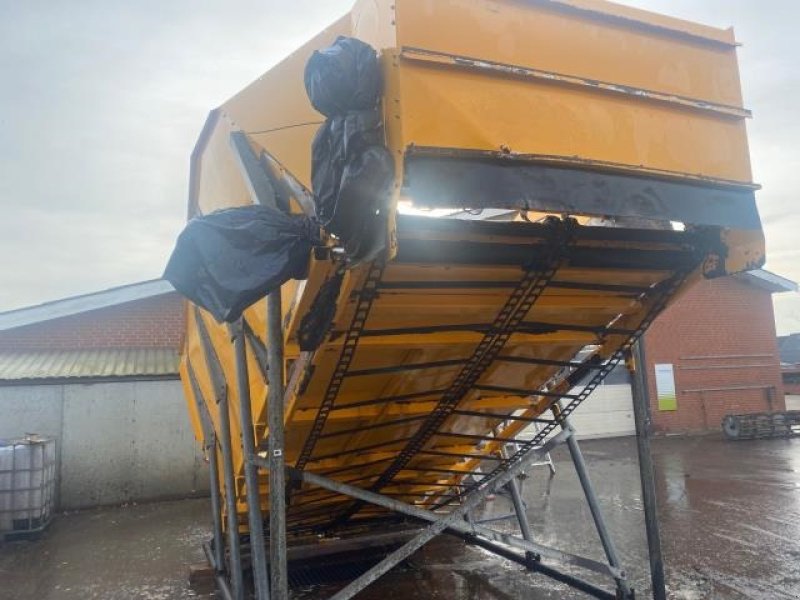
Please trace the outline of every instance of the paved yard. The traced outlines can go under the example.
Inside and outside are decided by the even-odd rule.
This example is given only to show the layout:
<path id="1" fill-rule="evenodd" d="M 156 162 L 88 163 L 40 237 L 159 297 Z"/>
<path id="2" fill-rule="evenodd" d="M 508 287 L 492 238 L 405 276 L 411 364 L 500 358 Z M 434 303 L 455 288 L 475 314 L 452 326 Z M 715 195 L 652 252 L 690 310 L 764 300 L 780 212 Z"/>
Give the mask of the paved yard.
<path id="1" fill-rule="evenodd" d="M 654 443 L 660 505 L 670 598 L 687 600 L 718 599 L 800 599 L 800 439 L 731 443 L 712 437 L 658 439 Z M 205 597 L 187 587 L 188 565 L 203 561 L 199 543 L 208 536 L 208 502 L 201 499 L 80 512 L 60 516 L 40 541 L 16 542 L 0 546 L 0 599 L 5 600 L 94 599 L 147 600 Z M 579 598 L 583 595 L 446 537 L 436 541 L 414 556 L 408 565 L 388 575 L 360 597 L 364 600 L 423 598 L 489 600 Z M 640 598 L 647 598 L 647 558 L 633 438 L 584 442 L 583 446 L 608 522 Z M 602 555 L 578 482 L 564 452 L 556 453 L 557 475 L 551 480 L 545 468 L 535 471 L 524 486 L 529 515 L 538 541 L 598 557 Z M 485 508 L 488 515 L 508 511 L 507 500 L 500 496 Z M 297 594 L 305 599 L 326 597 L 323 589 L 306 589 Z"/>

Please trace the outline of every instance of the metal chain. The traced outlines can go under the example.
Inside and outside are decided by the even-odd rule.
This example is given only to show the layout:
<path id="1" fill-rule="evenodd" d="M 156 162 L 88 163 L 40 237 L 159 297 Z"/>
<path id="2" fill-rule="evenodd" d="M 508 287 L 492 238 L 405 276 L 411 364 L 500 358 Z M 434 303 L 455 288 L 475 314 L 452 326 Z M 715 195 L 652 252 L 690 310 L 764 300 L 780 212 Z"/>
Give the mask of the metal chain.
<path id="1" fill-rule="evenodd" d="M 538 268 L 532 267 L 527 269 L 469 359 L 443 395 L 430 415 L 392 463 L 369 489 L 374 493 L 386 486 L 402 470 L 436 433 L 464 397 L 493 362 L 508 340 L 528 313 L 559 269 L 568 249 L 575 239 L 575 222 L 571 219 L 563 221 L 554 219 L 548 222 L 551 228 L 548 245 L 549 251 L 546 257 L 538 263 Z M 360 509 L 363 503 L 357 501 L 333 521 L 332 527 L 342 524 Z"/>
<path id="2" fill-rule="evenodd" d="M 377 260 L 370 265 L 368 275 L 359 295 L 354 315 L 345 336 L 342 350 L 309 434 L 305 442 L 295 466 L 296 469 L 303 470 L 311 458 L 313 451 L 326 423 L 329 414 L 334 404 L 356 351 L 361 334 L 363 330 L 372 305 L 377 295 L 377 288 L 382 276 L 385 265 L 384 260 Z"/>
<path id="3" fill-rule="evenodd" d="M 542 444 L 547 436 L 558 426 L 600 385 L 605 378 L 624 358 L 628 351 L 666 306 L 669 300 L 681 286 L 696 265 L 693 265 L 675 273 L 666 283 L 666 289 L 658 298 L 637 327 L 604 364 L 600 369 L 596 370 L 589 383 L 560 410 L 555 420 L 547 424 L 530 440 L 519 446 L 517 452 L 501 462 L 489 473 L 462 491 L 453 496 L 457 497 L 464 497 L 480 485 L 484 478 L 490 478 L 499 472 L 507 469 L 524 453 L 534 447 Z M 593 359 L 591 357 L 584 361 L 587 365 Z M 530 394 L 535 397 L 536 392 Z M 577 366 L 576 371 L 581 368 Z"/>

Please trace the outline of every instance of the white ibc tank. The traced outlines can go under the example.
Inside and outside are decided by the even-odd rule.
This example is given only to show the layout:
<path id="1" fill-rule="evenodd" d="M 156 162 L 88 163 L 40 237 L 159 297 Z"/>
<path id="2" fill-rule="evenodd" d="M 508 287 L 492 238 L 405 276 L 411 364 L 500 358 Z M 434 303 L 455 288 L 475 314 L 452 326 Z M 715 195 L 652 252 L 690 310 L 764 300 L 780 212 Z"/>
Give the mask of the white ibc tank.
<path id="1" fill-rule="evenodd" d="M 10 531 L 12 527 L 13 487 L 13 466 L 14 446 L 0 441 L 0 531 Z"/>
<path id="2" fill-rule="evenodd" d="M 42 529 L 49 521 L 52 513 L 54 496 L 56 459 L 55 440 L 29 433 L 24 439 L 0 441 L 0 533 L 34 531 Z"/>

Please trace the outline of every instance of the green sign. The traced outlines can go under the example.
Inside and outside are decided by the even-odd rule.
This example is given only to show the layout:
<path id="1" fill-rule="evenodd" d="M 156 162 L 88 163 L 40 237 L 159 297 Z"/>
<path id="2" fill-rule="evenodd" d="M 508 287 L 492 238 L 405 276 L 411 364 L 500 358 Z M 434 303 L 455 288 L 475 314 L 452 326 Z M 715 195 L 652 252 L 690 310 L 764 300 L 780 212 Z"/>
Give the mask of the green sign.
<path id="1" fill-rule="evenodd" d="M 659 411 L 673 411 L 677 410 L 677 399 L 673 365 L 668 363 L 663 363 L 659 364 L 655 364 L 655 376 L 658 405 Z"/>

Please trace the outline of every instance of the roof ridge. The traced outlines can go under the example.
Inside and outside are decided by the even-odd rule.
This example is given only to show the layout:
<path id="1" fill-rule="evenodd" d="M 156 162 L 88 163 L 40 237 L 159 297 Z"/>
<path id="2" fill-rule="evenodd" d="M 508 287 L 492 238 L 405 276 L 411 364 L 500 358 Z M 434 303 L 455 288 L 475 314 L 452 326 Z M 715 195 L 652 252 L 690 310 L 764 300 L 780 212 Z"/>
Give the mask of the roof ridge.
<path id="1" fill-rule="evenodd" d="M 100 309 L 173 292 L 174 288 L 168 281 L 161 279 L 153 279 L 136 283 L 119 286 L 85 294 L 78 295 L 20 308 L 0 312 L 0 331 L 2 331 Z"/>

